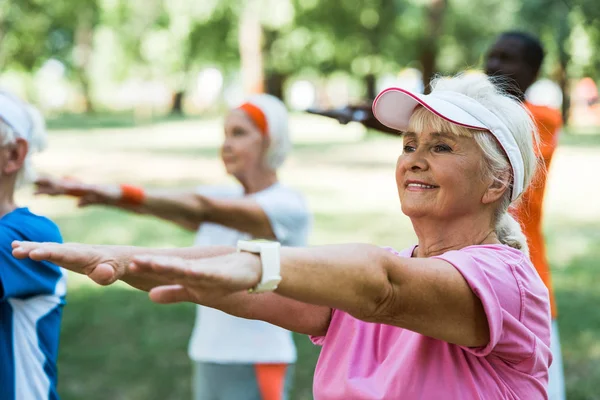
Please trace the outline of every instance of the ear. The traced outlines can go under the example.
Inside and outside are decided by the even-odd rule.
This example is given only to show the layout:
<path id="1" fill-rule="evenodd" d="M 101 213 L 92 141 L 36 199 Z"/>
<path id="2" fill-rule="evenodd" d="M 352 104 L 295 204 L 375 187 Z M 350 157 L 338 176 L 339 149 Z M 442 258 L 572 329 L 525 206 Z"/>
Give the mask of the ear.
<path id="1" fill-rule="evenodd" d="M 484 194 L 482 198 L 482 204 L 490 204 L 495 202 L 499 200 L 503 196 L 505 192 L 509 187 L 510 178 L 510 174 L 508 172 L 498 179 L 494 179 L 488 187 Z"/>
<path id="2" fill-rule="evenodd" d="M 262 147 L 264 154 L 266 154 L 271 144 L 271 137 L 267 134 L 261 134 L 263 139 L 262 142 Z"/>
<path id="3" fill-rule="evenodd" d="M 18 138 L 15 143 L 6 146 L 7 155 L 6 162 L 2 168 L 2 173 L 5 175 L 12 175 L 17 173 L 22 167 L 26 158 L 28 151 L 28 142 L 22 138 Z"/>

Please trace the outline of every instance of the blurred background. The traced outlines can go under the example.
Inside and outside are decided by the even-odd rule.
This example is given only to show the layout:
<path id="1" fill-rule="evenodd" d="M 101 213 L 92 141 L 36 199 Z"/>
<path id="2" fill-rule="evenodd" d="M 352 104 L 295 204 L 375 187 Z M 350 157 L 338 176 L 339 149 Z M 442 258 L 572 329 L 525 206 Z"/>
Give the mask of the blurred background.
<path id="1" fill-rule="evenodd" d="M 403 248 L 415 241 L 410 224 L 398 207 L 393 169 L 402 141 L 364 129 L 360 124 L 340 125 L 334 120 L 301 112 L 308 107 L 337 107 L 371 100 L 381 88 L 394 85 L 422 91 L 433 75 L 480 69 L 486 50 L 502 30 L 519 29 L 538 35 L 547 51 L 540 80 L 527 94 L 530 101 L 560 108 L 567 124 L 551 168 L 546 201 L 545 229 L 555 285 L 569 399 L 600 399 L 600 208 L 598 178 L 600 167 L 600 104 L 597 87 L 600 77 L 600 1 L 594 0 L 226 0 L 7 0 L 0 2 L 0 84 L 36 104 L 45 113 L 50 131 L 50 147 L 35 160 L 40 172 L 57 176 L 68 175 L 99 183 L 128 182 L 153 187 L 179 187 L 229 182 L 218 157 L 223 112 L 250 93 L 265 91 L 282 98 L 293 112 L 291 122 L 295 151 L 281 171 L 282 181 L 304 192 L 316 217 L 310 244 L 358 241 Z M 70 276 L 68 304 L 65 310 L 59 362 L 59 390 L 63 399 L 190 399 L 190 363 L 185 351 L 195 315 L 192 304 L 157 306 L 123 284 L 101 289 L 77 276 Z M 193 235 L 163 222 L 102 208 L 76 209 L 74 199 L 34 198 L 30 188 L 19 193 L 20 202 L 57 221 L 66 241 L 167 247 L 192 245 Z M 311 399 L 312 374 L 319 349 L 298 335 L 299 359 L 293 399 Z"/>

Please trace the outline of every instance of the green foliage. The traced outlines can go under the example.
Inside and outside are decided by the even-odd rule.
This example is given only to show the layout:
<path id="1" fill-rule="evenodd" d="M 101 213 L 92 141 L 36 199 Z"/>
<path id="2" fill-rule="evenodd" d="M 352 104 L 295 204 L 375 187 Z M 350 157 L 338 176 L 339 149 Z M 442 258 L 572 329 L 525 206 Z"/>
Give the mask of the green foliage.
<path id="1" fill-rule="evenodd" d="M 189 63 L 206 64 L 215 64 L 225 68 L 230 68 L 238 63 L 238 20 L 239 8 L 235 2 L 229 1 L 219 1 L 215 0 L 210 9 L 205 5 L 212 2 L 197 2 L 204 5 L 205 9 L 194 18 L 190 18 L 191 26 L 184 48 L 184 54 Z"/>
<path id="2" fill-rule="evenodd" d="M 287 38 L 296 54 L 303 56 L 303 65 L 312 67 L 326 74 L 340 70 L 359 76 L 370 74 L 379 74 L 391 69 L 390 64 L 395 66 L 403 62 L 407 63 L 415 57 L 414 46 L 403 42 L 397 27 L 397 21 L 407 8 L 405 3 L 392 0 L 372 0 L 358 3 L 353 1 L 324 0 L 317 2 L 305 0 L 293 0 L 296 11 L 295 25 L 301 27 L 301 31 L 290 34 Z"/>
<path id="3" fill-rule="evenodd" d="M 14 0 L 0 2 L 0 67 L 3 71 L 16 69 L 34 73 L 51 57 L 66 65 L 67 78 L 80 84 L 86 97 L 95 88 L 131 79 L 163 81 L 175 91 L 182 91 L 189 87 L 194 73 L 204 66 L 216 66 L 228 74 L 239 69 L 240 22 L 244 11 L 250 7 L 260 21 L 263 32 L 263 63 L 266 76 L 286 76 L 305 74 L 328 77 L 338 72 L 360 78 L 398 72 L 403 67 L 426 63 L 441 73 L 453 73 L 479 64 L 486 49 L 498 33 L 508 29 L 526 30 L 540 36 L 548 54 L 544 72 L 557 78 L 565 69 L 571 78 L 586 75 L 597 77 L 600 70 L 600 52 L 594 51 L 600 44 L 600 2 L 592 0 L 490 0 L 475 2 L 467 0 L 367 0 L 359 2 L 351 0 L 98 0 Z M 431 19 L 431 12 L 436 4 L 443 6 L 441 16 Z"/>
<path id="4" fill-rule="evenodd" d="M 49 58 L 54 58 L 64 63 L 69 68 L 73 68 L 77 61 L 76 56 L 73 51 L 76 44 L 77 25 L 84 22 L 92 28 L 98 24 L 100 8 L 97 0 L 58 1 L 46 0 L 20 0 L 16 2 L 4 1 L 0 6 L 0 68 L 19 68 L 31 71 L 37 69 Z"/>

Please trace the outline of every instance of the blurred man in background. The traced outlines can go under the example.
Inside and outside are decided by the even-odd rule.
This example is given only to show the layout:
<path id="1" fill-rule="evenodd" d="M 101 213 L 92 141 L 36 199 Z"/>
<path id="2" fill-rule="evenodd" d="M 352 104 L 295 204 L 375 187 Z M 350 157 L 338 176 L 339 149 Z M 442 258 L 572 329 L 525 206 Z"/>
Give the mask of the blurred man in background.
<path id="1" fill-rule="evenodd" d="M 552 351 L 554 358 L 549 375 L 549 400 L 565 400 L 564 377 L 557 319 L 557 311 L 552 284 L 549 264 L 547 259 L 542 227 L 542 211 L 547 175 L 558 140 L 559 134 L 563 123 L 560 111 L 549 107 L 530 104 L 525 98 L 525 92 L 537 79 L 544 57 L 544 50 L 538 39 L 526 33 L 511 30 L 500 35 L 487 53 L 484 68 L 488 76 L 501 78 L 501 83 L 507 92 L 520 99 L 532 115 L 537 126 L 540 138 L 538 154 L 540 167 L 529 190 L 525 193 L 513 213 L 521 224 L 528 239 L 532 262 L 549 290 L 553 322 Z M 393 135 L 402 134 L 383 125 L 374 117 L 371 107 L 372 103 L 353 106 L 349 105 L 340 109 L 330 110 L 306 110 L 310 113 L 321 115 L 336 119 L 341 123 L 358 122 L 369 128 Z"/>
<path id="2" fill-rule="evenodd" d="M 508 87 L 509 92 L 522 100 L 534 118 L 540 137 L 538 155 L 540 167 L 529 190 L 524 193 L 514 212 L 528 239 L 530 250 L 531 260 L 550 292 L 551 309 L 553 321 L 551 346 L 554 359 L 549 372 L 549 400 L 565 400 L 564 374 L 557 319 L 557 310 L 542 229 L 542 213 L 547 175 L 558 141 L 559 134 L 563 123 L 560 111 L 549 107 L 531 104 L 525 100 L 525 91 L 536 81 L 544 56 L 543 47 L 537 38 L 521 32 L 507 32 L 500 36 L 490 50 L 486 57 L 485 72 L 490 76 L 501 76 L 509 78 L 511 83 Z"/>

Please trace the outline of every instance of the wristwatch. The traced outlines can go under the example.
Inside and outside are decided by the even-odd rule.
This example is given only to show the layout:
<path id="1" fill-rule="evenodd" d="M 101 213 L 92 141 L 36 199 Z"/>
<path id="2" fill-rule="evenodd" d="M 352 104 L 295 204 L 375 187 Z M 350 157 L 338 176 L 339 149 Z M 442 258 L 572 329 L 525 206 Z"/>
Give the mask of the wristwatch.
<path id="1" fill-rule="evenodd" d="M 279 242 L 263 240 L 239 240 L 237 243 L 237 252 L 244 251 L 257 254 L 260 254 L 262 269 L 261 281 L 253 288 L 249 289 L 249 293 L 259 293 L 273 291 L 277 288 L 282 279 L 280 275 L 280 248 L 281 246 Z"/>

